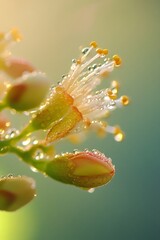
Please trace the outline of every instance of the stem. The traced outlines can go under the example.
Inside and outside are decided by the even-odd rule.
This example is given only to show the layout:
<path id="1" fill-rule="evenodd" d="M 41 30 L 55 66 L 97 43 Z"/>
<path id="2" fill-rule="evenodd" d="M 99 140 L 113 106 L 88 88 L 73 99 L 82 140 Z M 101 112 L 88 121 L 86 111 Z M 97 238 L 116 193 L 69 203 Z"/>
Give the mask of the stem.
<path id="1" fill-rule="evenodd" d="M 7 105 L 5 101 L 3 100 L 1 100 L 0 103 L 0 111 L 1 111 L 6 108 L 7 108 Z"/>
<path id="2" fill-rule="evenodd" d="M 9 151 L 10 152 L 15 154 L 20 157 L 22 161 L 23 161 L 31 166 L 35 167 L 37 170 L 43 173 L 45 172 L 46 166 L 46 164 L 50 161 L 43 159 L 45 160 L 37 160 L 32 156 L 33 154 L 33 149 L 32 147 L 28 150 L 27 151 L 22 149 L 22 148 L 14 146 L 10 146 Z"/>
<path id="3" fill-rule="evenodd" d="M 14 145 L 22 139 L 26 137 L 28 134 L 33 133 L 31 132 L 35 129 L 33 129 L 31 124 L 29 122 L 29 125 L 28 125 L 21 131 L 19 135 L 18 135 L 13 138 L 2 140 L 0 140 L 0 149 L 3 149 L 1 148 L 6 147 L 10 145 Z"/>

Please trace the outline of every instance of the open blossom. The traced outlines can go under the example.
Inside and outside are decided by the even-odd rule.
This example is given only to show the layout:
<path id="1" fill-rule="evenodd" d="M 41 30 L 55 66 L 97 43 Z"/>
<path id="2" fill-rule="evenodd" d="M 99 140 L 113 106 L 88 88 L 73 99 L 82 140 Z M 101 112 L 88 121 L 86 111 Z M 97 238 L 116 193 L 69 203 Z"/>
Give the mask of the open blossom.
<path id="1" fill-rule="evenodd" d="M 116 67 L 120 66 L 121 62 L 121 58 L 117 55 L 115 55 L 111 58 L 107 57 L 108 53 L 107 49 L 99 49 L 96 42 L 91 42 L 89 47 L 83 49 L 81 56 L 77 59 L 73 59 L 69 73 L 63 76 L 62 82 L 59 83 L 58 86 L 52 88 L 50 96 L 38 112 L 33 115 L 32 126 L 35 129 L 49 129 L 47 136 L 46 141 L 50 142 L 75 133 L 90 129 L 96 129 L 100 133 L 104 133 L 108 132 L 112 133 L 117 141 L 121 141 L 124 137 L 123 133 L 119 127 L 115 127 L 109 126 L 106 122 L 101 120 L 102 118 L 106 118 L 110 112 L 118 108 L 128 105 L 129 101 L 128 97 L 126 96 L 117 97 L 119 85 L 117 81 L 113 81 L 110 87 L 102 90 L 96 91 L 96 87 L 101 83 L 102 79 L 108 75 Z"/>

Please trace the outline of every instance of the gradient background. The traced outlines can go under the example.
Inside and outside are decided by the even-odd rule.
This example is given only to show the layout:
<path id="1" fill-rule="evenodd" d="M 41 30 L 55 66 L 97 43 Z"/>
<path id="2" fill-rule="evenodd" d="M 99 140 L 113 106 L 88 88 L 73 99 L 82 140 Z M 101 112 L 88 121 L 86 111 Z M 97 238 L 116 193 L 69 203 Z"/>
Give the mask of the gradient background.
<path id="1" fill-rule="evenodd" d="M 15 156 L 4 157 L 1 161 L 1 174 L 13 173 L 18 174 L 26 174 L 35 178 L 37 182 L 37 189 L 38 197 L 30 204 L 14 213 L 0 213 L 0 240 L 7 240 L 42 240 L 46 239 L 65 240 L 95 240 L 99 239 L 120 240 L 152 240 L 160 239 L 160 189 L 159 185 L 160 179 L 160 129 L 159 125 L 160 121 L 159 93 L 160 83 L 160 1 L 156 0 L 83 0 L 79 1 L 71 0 L 4 0 L 0 0 L 0 30 L 5 31 L 15 26 L 19 28 L 23 34 L 25 40 L 13 49 L 14 54 L 24 57 L 32 62 L 40 69 L 46 72 L 55 83 L 61 79 L 61 75 L 67 72 L 72 58 L 78 56 L 78 45 L 86 46 L 91 40 L 95 40 L 103 47 L 107 47 L 111 54 L 117 53 L 123 58 L 123 65 L 112 74 L 109 79 L 118 79 L 121 85 L 121 94 L 128 94 L 132 101 L 130 107 L 114 112 L 109 120 L 110 124 L 119 124 L 126 133 L 126 140 L 122 143 L 115 143 L 111 135 L 104 139 L 99 139 L 94 135 L 90 135 L 82 146 L 75 146 L 63 141 L 59 147 L 59 151 L 67 151 L 77 148 L 96 148 L 112 158 L 116 168 L 116 175 L 111 183 L 104 187 L 97 189 L 92 195 L 75 187 L 64 185 L 44 177 L 37 173 L 32 173 L 26 165 L 18 161 Z"/>

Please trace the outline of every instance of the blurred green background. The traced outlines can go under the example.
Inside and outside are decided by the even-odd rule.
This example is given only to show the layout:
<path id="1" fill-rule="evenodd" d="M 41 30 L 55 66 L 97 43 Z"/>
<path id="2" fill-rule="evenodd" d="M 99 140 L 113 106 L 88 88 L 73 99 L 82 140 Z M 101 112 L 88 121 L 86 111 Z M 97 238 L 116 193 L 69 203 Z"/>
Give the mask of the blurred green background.
<path id="1" fill-rule="evenodd" d="M 79 1 L 71 0 L 26 0 L 0 0 L 0 30 L 6 31 L 15 26 L 20 29 L 24 37 L 23 41 L 13 49 L 14 54 L 25 57 L 41 70 L 46 72 L 55 83 L 61 79 L 61 75 L 67 72 L 70 65 L 71 59 L 78 56 L 78 49 L 80 45 L 86 46 L 91 40 L 96 40 L 100 46 L 109 48 L 111 55 L 117 53 L 123 58 L 123 66 L 113 72 L 108 80 L 115 79 L 121 83 L 121 94 L 129 95 L 131 99 L 130 106 L 122 110 L 114 112 L 109 121 L 110 125 L 119 124 L 126 133 L 126 140 L 122 143 L 115 143 L 111 135 L 104 139 L 99 139 L 94 135 L 89 135 L 87 140 L 81 146 L 75 146 L 63 141 L 58 148 L 59 151 L 69 151 L 75 148 L 82 149 L 87 148 L 91 149 L 96 148 L 112 158 L 116 168 L 116 175 L 110 184 L 97 190 L 91 194 L 74 187 L 61 184 L 43 176 L 37 173 L 32 173 L 26 165 L 18 161 L 15 156 L 4 157 L 1 161 L 1 174 L 13 173 L 18 174 L 26 174 L 35 178 L 37 182 L 37 191 L 38 197 L 30 204 L 14 213 L 0 213 L 0 240 L 16 240 L 52 240 L 89 240 L 105 239 L 114 240 L 139 240 L 160 239 L 160 191 L 159 187 L 160 179 L 160 146 L 159 142 L 160 130 L 159 124 L 160 120 L 160 97 L 159 93 L 160 79 L 160 0 L 83 0 Z M 109 86 L 106 81 L 103 86 Z"/>

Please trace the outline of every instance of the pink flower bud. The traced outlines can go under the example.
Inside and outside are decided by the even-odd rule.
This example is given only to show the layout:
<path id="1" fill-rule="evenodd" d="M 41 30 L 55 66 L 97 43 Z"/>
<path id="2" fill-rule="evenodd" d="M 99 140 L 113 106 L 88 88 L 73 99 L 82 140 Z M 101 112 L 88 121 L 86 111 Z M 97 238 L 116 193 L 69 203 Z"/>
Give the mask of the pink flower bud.
<path id="1" fill-rule="evenodd" d="M 17 78 L 21 76 L 25 73 L 27 73 L 35 71 L 35 69 L 29 62 L 24 59 L 13 57 L 8 57 L 3 68 L 4 68 L 5 72 L 13 78 Z"/>
<path id="2" fill-rule="evenodd" d="M 47 77 L 43 73 L 39 72 L 32 72 L 34 73 L 25 74 L 10 86 L 7 92 L 5 100 L 6 101 L 6 105 L 18 111 L 24 111 L 32 109 L 39 106 L 46 96 L 48 92 L 50 86 L 50 82 Z"/>
<path id="3" fill-rule="evenodd" d="M 35 195 L 35 183 L 33 179 L 25 176 L 20 177 L 22 176 L 14 177 L 10 176 L 10 177 L 1 178 L 0 181 L 0 210 L 10 211 L 14 211 L 20 208 L 25 205 L 33 199 Z"/>
<path id="4" fill-rule="evenodd" d="M 110 158 L 108 158 L 103 154 L 95 150 L 95 151 L 91 152 L 87 151 L 75 153 L 67 153 L 60 156 L 55 157 L 55 159 L 47 164 L 46 165 L 45 173 L 49 176 L 57 180 L 67 184 L 71 184 L 77 186 L 85 188 L 92 188 L 100 186 L 105 184 L 109 182 L 112 178 L 114 176 L 115 170 L 114 166 L 113 166 Z"/>

